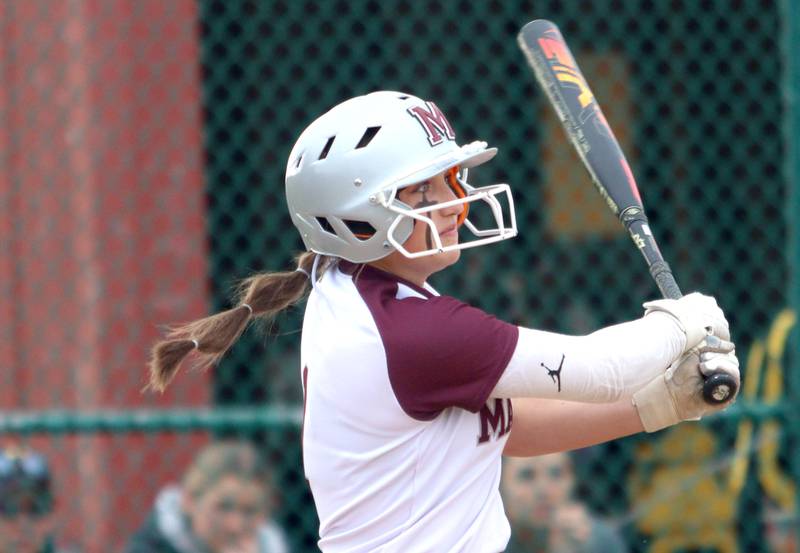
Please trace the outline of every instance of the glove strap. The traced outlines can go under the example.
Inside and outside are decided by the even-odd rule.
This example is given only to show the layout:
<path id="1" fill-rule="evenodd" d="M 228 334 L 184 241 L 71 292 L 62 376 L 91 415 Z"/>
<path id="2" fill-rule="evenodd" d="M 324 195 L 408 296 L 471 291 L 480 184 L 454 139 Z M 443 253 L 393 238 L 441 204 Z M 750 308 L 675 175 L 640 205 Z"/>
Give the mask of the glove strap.
<path id="1" fill-rule="evenodd" d="M 633 395 L 632 402 L 636 408 L 646 432 L 651 433 L 676 424 L 681 421 L 667 386 L 665 377 L 661 375 L 653 380 Z"/>

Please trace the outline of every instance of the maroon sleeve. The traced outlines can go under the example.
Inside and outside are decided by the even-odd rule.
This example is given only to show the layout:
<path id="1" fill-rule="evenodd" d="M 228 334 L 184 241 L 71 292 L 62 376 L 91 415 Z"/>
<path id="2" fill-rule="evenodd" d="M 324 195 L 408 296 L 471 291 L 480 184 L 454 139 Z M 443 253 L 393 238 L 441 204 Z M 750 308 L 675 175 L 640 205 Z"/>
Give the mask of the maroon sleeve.
<path id="1" fill-rule="evenodd" d="M 451 297 L 436 296 L 428 299 L 411 297 L 393 301 L 385 314 L 390 318 L 378 326 L 385 346 L 390 381 L 397 399 L 406 413 L 419 420 L 431 420 L 447 407 L 459 407 L 476 413 L 486 401 L 509 362 L 518 341 L 518 328 Z"/>

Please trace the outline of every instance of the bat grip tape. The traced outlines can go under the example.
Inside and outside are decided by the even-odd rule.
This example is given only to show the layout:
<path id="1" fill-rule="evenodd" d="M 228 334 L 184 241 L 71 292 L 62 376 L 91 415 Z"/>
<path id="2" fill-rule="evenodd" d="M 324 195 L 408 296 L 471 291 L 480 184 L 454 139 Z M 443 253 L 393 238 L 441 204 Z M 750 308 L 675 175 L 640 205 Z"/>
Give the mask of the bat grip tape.
<path id="1" fill-rule="evenodd" d="M 664 298 L 671 299 L 677 299 L 681 298 L 683 294 L 678 286 L 669 266 L 666 261 L 660 260 L 652 263 L 649 268 L 651 274 Z"/>

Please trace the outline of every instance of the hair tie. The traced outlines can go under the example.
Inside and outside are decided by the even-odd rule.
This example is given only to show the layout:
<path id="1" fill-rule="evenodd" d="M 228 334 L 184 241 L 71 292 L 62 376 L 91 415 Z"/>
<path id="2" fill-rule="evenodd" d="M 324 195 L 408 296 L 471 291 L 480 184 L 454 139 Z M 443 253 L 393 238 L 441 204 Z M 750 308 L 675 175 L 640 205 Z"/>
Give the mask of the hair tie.
<path id="1" fill-rule="evenodd" d="M 251 306 L 250 305 L 246 303 L 243 303 L 239 305 L 242 306 L 246 307 L 249 311 L 250 316 L 251 315 L 253 314 L 253 310 Z"/>
<path id="2" fill-rule="evenodd" d="M 299 272 L 303 273 L 309 280 L 311 278 L 309 273 L 305 269 L 301 267 L 297 267 L 295 270 L 295 272 Z"/>
<path id="3" fill-rule="evenodd" d="M 193 342 L 194 348 L 195 349 L 199 349 L 199 342 L 195 339 L 191 339 L 192 344 Z"/>

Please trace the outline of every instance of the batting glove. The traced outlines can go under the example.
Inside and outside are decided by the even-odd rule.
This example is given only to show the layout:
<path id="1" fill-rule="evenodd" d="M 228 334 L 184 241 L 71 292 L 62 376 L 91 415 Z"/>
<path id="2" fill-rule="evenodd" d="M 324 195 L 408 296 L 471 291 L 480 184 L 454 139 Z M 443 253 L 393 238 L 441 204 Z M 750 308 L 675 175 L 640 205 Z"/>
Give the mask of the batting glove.
<path id="1" fill-rule="evenodd" d="M 686 337 L 684 352 L 688 352 L 700 343 L 709 334 L 716 336 L 726 341 L 730 339 L 729 326 L 723 312 L 719 307 L 713 297 L 694 292 L 686 295 L 679 299 L 662 299 L 644 303 L 645 316 L 652 313 L 661 312 L 669 314 L 676 320 Z"/>
<path id="2" fill-rule="evenodd" d="M 722 404 L 709 404 L 704 401 L 703 394 L 704 375 L 709 375 L 715 372 L 725 372 L 733 377 L 738 387 L 740 380 L 739 363 L 735 353 L 734 344 L 715 336 L 708 336 L 696 347 L 691 349 L 672 364 L 664 374 L 658 376 L 633 395 L 633 401 L 646 432 L 654 432 L 685 420 L 698 420 L 706 414 L 721 410 L 733 403 L 734 397 Z"/>

